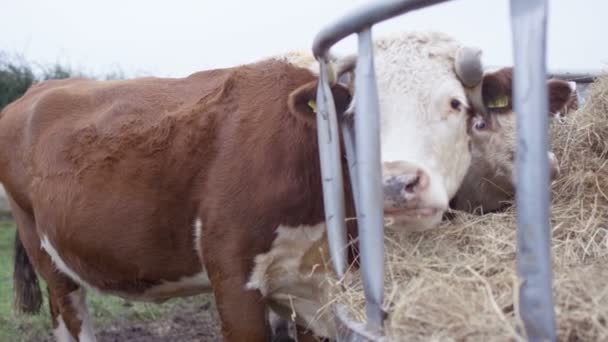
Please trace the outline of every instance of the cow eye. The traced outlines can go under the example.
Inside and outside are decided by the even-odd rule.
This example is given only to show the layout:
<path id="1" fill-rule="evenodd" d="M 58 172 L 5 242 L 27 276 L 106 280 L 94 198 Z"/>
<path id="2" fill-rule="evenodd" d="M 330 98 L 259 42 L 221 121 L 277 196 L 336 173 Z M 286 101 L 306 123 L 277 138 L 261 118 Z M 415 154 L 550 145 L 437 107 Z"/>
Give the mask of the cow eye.
<path id="1" fill-rule="evenodd" d="M 484 130 L 486 127 L 486 122 L 482 120 L 483 121 L 480 121 L 476 122 L 474 127 L 475 127 L 476 130 Z"/>
<path id="2" fill-rule="evenodd" d="M 461 104 L 461 102 L 460 101 L 456 99 L 452 99 L 450 102 L 450 105 L 452 109 L 456 110 L 460 110 Z"/>

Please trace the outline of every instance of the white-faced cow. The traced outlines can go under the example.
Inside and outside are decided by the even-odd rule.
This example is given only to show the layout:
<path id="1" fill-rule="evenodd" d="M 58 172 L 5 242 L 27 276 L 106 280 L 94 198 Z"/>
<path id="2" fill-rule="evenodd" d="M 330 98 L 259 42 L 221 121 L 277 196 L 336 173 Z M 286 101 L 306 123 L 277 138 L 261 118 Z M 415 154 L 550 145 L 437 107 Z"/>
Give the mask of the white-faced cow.
<path id="1" fill-rule="evenodd" d="M 513 199 L 516 181 L 515 167 L 514 163 L 517 144 L 516 139 L 516 117 L 512 105 L 512 68 L 503 68 L 496 71 L 485 74 L 481 85 L 484 105 L 489 112 L 488 120 L 479 116 L 474 120 L 472 130 L 472 159 L 470 168 L 457 194 L 450 202 L 453 209 L 471 212 L 491 212 L 501 209 Z M 575 108 L 576 92 L 576 83 L 555 79 L 547 80 L 549 109 L 551 118 L 562 115 Z M 552 181 L 559 173 L 559 167 L 557 159 L 552 152 L 548 152 L 550 176 Z"/>
<path id="2" fill-rule="evenodd" d="M 61 341 L 89 341 L 96 340 L 84 300 L 85 287 L 135 300 L 159 301 L 213 290 L 225 341 L 266 341 L 269 336 L 266 314 L 269 305 L 283 315 L 286 311 L 284 294 L 295 299 L 298 322 L 318 334 L 332 337 L 332 328 L 308 320 L 307 314 L 323 306 L 320 283 L 289 283 L 290 278 L 271 279 L 272 273 L 263 273 L 272 266 L 312 274 L 326 249 L 323 202 L 314 113 L 308 105 L 316 93 L 317 78 L 314 60 L 308 55 L 290 54 L 241 66 L 196 73 L 184 79 L 146 78 L 103 82 L 84 79 L 49 81 L 35 85 L 0 114 L 0 180 L 7 190 L 23 247 L 38 274 L 47 282 L 55 336 Z M 428 228 L 438 222 L 465 175 L 470 163 L 468 128 L 472 119 L 464 85 L 474 86 L 481 78 L 479 55 L 438 32 L 395 35 L 375 42 L 382 125 L 382 149 L 387 211 L 402 229 Z M 337 83 L 331 88 L 341 114 L 351 103 L 351 91 Z M 345 158 L 347 215 L 354 216 Z M 270 293 L 264 285 L 284 281 L 279 293 Z M 349 227 L 352 239 L 356 237 L 356 229 Z M 297 298 L 314 298 L 310 303 Z"/>

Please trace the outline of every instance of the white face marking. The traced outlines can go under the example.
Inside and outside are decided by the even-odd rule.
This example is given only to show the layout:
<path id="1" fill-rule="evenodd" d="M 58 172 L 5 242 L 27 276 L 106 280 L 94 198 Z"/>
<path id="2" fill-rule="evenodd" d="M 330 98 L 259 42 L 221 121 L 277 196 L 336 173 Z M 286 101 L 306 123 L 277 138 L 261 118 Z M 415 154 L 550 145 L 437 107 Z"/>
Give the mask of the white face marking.
<path id="1" fill-rule="evenodd" d="M 75 340 L 71 335 L 67 328 L 63 319 L 61 315 L 58 315 L 57 318 L 58 326 L 53 331 L 53 333 L 57 342 L 75 342 Z"/>
<path id="2" fill-rule="evenodd" d="M 466 111 L 468 104 L 464 88 L 454 71 L 454 57 L 461 45 L 445 35 L 436 33 L 412 33 L 393 36 L 377 41 L 375 45 L 375 60 L 381 116 L 381 158 L 384 163 L 403 163 L 403 173 L 410 173 L 420 170 L 428 176 L 429 181 L 428 190 L 421 193 L 419 207 L 447 209 L 449 199 L 455 194 L 467 171 L 471 158 L 468 148 L 467 122 L 468 118 Z M 437 212 L 433 217 L 424 217 L 419 221 L 410 221 L 406 225 L 423 226 L 428 225 L 433 226 L 439 221 L 443 212 Z M 451 106 L 451 100 L 457 100 L 461 105 L 457 110 Z"/>
<path id="3" fill-rule="evenodd" d="M 336 330 L 334 321 L 328 310 L 321 310 L 329 300 L 330 283 L 329 279 L 333 276 L 329 262 L 329 258 L 325 223 L 313 226 L 287 227 L 283 226 L 277 227 L 277 235 L 269 252 L 256 256 L 254 269 L 245 288 L 252 290 L 259 290 L 267 299 L 272 310 L 285 319 L 294 320 L 300 325 L 309 328 L 320 336 L 335 338 Z"/>
<path id="4" fill-rule="evenodd" d="M 94 333 L 92 324 L 89 313 L 87 309 L 85 291 L 85 290 L 81 288 L 75 291 L 74 291 L 68 295 L 70 299 L 71 304 L 77 313 L 77 317 L 81 322 L 80 332 L 78 337 L 80 342 L 96 342 L 96 338 Z"/>
<path id="5" fill-rule="evenodd" d="M 41 242 L 41 248 L 48 254 L 58 270 L 70 278 L 78 284 L 85 287 L 92 288 L 99 291 L 87 283 L 75 272 L 70 268 L 67 265 L 60 256 L 56 249 L 53 246 L 46 235 L 43 235 Z"/>

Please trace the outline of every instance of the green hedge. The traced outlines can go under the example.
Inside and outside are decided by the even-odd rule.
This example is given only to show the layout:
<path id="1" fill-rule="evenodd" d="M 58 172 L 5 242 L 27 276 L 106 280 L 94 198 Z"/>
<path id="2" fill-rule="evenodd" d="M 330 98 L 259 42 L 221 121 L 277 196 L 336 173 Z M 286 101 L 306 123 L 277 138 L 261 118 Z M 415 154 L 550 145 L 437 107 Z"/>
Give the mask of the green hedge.
<path id="1" fill-rule="evenodd" d="M 7 53 L 0 52 L 0 110 L 13 101 L 22 96 L 33 83 L 40 81 L 54 79 L 62 79 L 76 76 L 80 77 L 99 78 L 94 76 L 75 71 L 70 68 L 60 64 L 56 64 L 49 66 L 41 66 L 27 62 L 25 58 L 18 56 L 11 56 Z M 101 78 L 106 79 L 120 79 L 125 77 L 121 71 L 117 71 L 106 75 Z"/>

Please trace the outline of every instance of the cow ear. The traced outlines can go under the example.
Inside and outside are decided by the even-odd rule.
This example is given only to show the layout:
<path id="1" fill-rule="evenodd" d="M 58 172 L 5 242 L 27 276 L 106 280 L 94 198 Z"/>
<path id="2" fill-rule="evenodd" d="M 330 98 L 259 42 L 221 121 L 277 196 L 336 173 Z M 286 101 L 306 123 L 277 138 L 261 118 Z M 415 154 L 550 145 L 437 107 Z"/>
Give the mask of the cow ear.
<path id="1" fill-rule="evenodd" d="M 316 97 L 318 82 L 314 81 L 301 86 L 289 94 L 288 104 L 289 110 L 297 117 L 305 121 L 306 122 L 314 125 L 316 121 Z M 343 114 L 348 107 L 352 98 L 349 90 L 343 85 L 339 84 L 331 85 L 331 88 L 338 115 Z"/>
<path id="2" fill-rule="evenodd" d="M 484 75 L 482 83 L 482 95 L 484 106 L 490 111 L 501 113 L 512 112 L 512 68 L 504 68 L 495 72 Z"/>
<path id="3" fill-rule="evenodd" d="M 548 80 L 549 110 L 551 116 L 556 116 L 561 112 L 565 113 L 566 112 L 565 108 L 575 92 L 575 85 L 572 84 L 566 81 L 555 79 Z"/>

